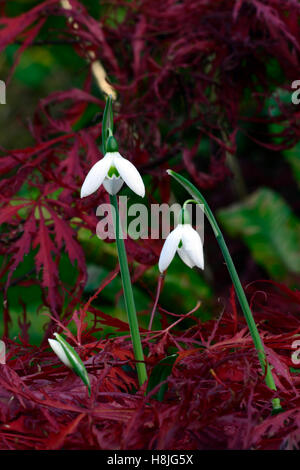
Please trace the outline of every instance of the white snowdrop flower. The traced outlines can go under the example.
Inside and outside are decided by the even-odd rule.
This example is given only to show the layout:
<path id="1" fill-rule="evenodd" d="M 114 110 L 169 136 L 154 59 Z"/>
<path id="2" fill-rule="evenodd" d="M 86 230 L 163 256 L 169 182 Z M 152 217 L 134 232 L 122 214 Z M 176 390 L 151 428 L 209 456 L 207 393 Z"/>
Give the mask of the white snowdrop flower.
<path id="1" fill-rule="evenodd" d="M 52 339 L 48 339 L 48 341 L 52 349 L 58 357 L 67 367 L 72 368 L 72 366 L 63 348 L 60 343 L 56 340 Z"/>
<path id="2" fill-rule="evenodd" d="M 88 196 L 94 192 L 103 184 L 108 193 L 112 195 L 117 194 L 125 182 L 130 189 L 143 198 L 145 194 L 145 187 L 140 174 L 133 164 L 128 160 L 119 154 L 117 141 L 112 135 L 107 142 L 107 151 L 104 157 L 93 166 L 87 175 L 81 189 L 81 197 L 85 197 Z"/>
<path id="3" fill-rule="evenodd" d="M 180 217 L 182 223 L 179 223 L 175 229 L 167 236 L 161 252 L 158 265 L 161 273 L 162 273 L 167 269 L 177 252 L 184 263 L 191 268 L 196 266 L 204 270 L 204 264 L 203 245 L 200 236 L 187 220 L 188 216 L 187 211 L 183 209 Z"/>

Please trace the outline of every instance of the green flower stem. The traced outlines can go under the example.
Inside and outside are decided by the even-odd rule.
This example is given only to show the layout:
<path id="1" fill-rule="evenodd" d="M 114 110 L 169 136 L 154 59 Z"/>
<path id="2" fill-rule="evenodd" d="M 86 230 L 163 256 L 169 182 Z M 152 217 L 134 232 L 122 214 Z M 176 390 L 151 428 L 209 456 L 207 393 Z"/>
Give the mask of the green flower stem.
<path id="1" fill-rule="evenodd" d="M 135 305 L 132 288 L 124 240 L 120 235 L 121 224 L 118 206 L 117 196 L 113 194 L 110 198 L 111 203 L 115 211 L 115 218 L 114 222 L 117 247 L 124 294 L 125 303 L 129 324 L 133 346 L 134 354 L 140 387 L 147 379 L 147 375 L 140 335 Z M 112 96 L 108 96 L 106 102 L 102 124 L 102 149 L 104 156 L 107 150 L 107 142 L 109 137 L 113 135 L 113 121 Z"/>
<path id="2" fill-rule="evenodd" d="M 276 391 L 276 387 L 270 366 L 267 360 L 263 344 L 256 325 L 248 302 L 230 254 L 220 229 L 215 218 L 206 201 L 196 187 L 185 178 L 171 170 L 167 172 L 173 177 L 195 198 L 195 202 L 204 206 L 204 211 L 211 225 L 224 258 L 236 292 L 236 294 L 243 312 L 253 340 L 261 367 L 265 378 L 265 383 L 271 390 Z M 281 409 L 280 401 L 279 397 L 272 400 L 273 409 L 277 411 Z M 185 203 L 193 202 L 190 200 Z"/>
<path id="3" fill-rule="evenodd" d="M 270 366 L 266 358 L 264 347 L 255 322 L 248 302 L 232 259 L 222 234 L 221 230 L 216 237 L 224 258 L 236 292 L 236 294 L 248 325 L 259 360 L 263 373 L 265 376 L 265 383 L 270 389 L 275 391 L 277 390 L 271 370 Z M 279 398 L 276 398 L 272 400 L 273 409 L 280 409 L 281 407 Z"/>
<path id="4" fill-rule="evenodd" d="M 133 346 L 134 354 L 138 376 L 140 387 L 147 379 L 147 374 L 144 360 L 144 356 L 141 341 L 135 305 L 132 288 L 124 240 L 120 235 L 121 224 L 118 207 L 117 196 L 113 194 L 110 198 L 111 203 L 114 208 L 116 217 L 114 222 L 115 226 L 115 232 L 120 268 L 125 302 Z"/>

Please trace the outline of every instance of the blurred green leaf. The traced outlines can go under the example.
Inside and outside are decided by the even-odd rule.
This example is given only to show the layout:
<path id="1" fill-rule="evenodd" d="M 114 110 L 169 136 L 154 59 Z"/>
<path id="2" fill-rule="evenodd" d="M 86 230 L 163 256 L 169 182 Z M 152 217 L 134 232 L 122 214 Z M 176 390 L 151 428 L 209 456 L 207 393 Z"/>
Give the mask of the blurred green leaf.
<path id="1" fill-rule="evenodd" d="M 270 275 L 276 278 L 282 278 L 289 272 L 300 273 L 300 253 L 299 249 L 300 235 L 300 222 L 293 214 L 290 208 L 281 196 L 266 187 L 258 190 L 240 204 L 218 211 L 218 217 L 220 222 L 230 236 L 242 238 L 250 250 L 257 263 L 261 265 L 268 271 Z"/>
<path id="2" fill-rule="evenodd" d="M 296 146 L 291 149 L 290 149 L 283 151 L 284 156 L 290 165 L 292 169 L 294 177 L 299 187 L 300 187 L 300 142 L 298 142 Z"/>
<path id="3" fill-rule="evenodd" d="M 52 67 L 55 65 L 55 59 L 49 50 L 42 47 L 34 47 L 34 48 L 25 50 L 22 55 L 14 76 L 24 84 L 29 87 L 36 87 L 40 85 L 50 72 Z M 11 66 L 13 65 L 15 59 L 15 55 L 18 48 L 16 45 L 11 45 L 6 48 L 6 53 L 7 59 Z"/>
<path id="4" fill-rule="evenodd" d="M 281 107 L 286 106 L 291 106 L 291 92 L 288 90 L 281 88 L 277 88 L 270 96 L 266 101 L 266 109 L 270 115 L 270 116 L 275 117 L 279 117 L 282 113 Z"/>
<path id="5" fill-rule="evenodd" d="M 151 392 L 158 384 L 166 380 L 171 373 L 174 364 L 179 354 L 173 354 L 166 357 L 159 362 L 153 369 L 149 380 L 147 389 L 147 393 Z M 159 401 L 163 401 L 164 395 L 168 386 L 165 382 L 159 389 L 159 390 L 153 397 Z"/>

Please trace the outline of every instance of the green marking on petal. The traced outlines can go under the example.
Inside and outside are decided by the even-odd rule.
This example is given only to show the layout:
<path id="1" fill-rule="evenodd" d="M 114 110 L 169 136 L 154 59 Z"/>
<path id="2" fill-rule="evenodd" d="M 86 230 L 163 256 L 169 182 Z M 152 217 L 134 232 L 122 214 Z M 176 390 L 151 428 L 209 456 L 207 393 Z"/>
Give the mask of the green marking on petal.
<path id="1" fill-rule="evenodd" d="M 111 178 L 115 175 L 117 177 L 121 176 L 119 174 L 119 173 L 114 165 L 112 165 L 109 170 L 107 174 L 108 177 Z"/>

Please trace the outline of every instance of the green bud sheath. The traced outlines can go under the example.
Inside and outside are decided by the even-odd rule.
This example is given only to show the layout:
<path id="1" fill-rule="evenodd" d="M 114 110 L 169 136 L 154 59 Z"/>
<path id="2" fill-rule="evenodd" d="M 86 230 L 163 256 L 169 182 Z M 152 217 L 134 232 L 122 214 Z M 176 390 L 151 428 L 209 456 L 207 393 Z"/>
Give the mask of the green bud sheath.
<path id="1" fill-rule="evenodd" d="M 64 339 L 64 338 L 57 333 L 53 334 L 62 347 L 72 367 L 72 369 L 81 379 L 88 388 L 89 394 L 90 396 L 91 391 L 89 378 L 85 367 L 82 361 L 77 353 L 72 346 L 69 345 Z"/>

